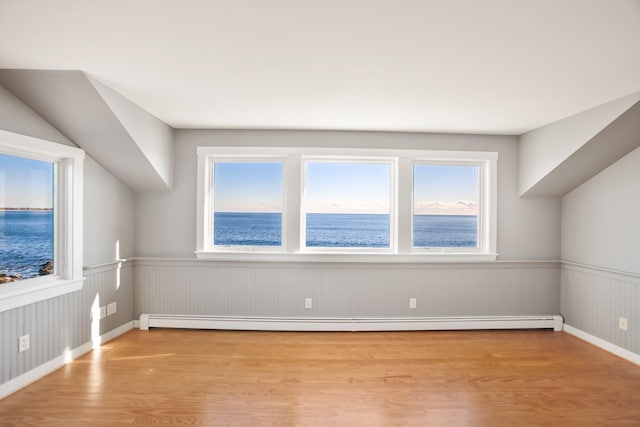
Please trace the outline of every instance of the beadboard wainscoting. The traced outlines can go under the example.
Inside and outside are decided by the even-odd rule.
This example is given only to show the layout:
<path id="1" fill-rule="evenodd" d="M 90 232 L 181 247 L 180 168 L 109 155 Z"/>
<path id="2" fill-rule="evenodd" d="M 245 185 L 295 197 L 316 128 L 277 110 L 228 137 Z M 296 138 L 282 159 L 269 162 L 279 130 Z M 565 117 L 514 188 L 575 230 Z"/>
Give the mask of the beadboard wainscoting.
<path id="1" fill-rule="evenodd" d="M 64 363 L 89 351 L 93 345 L 116 336 L 133 327 L 133 270 L 131 262 L 122 261 L 84 269 L 85 279 L 82 290 L 6 311 L 0 313 L 0 398 L 5 396 L 49 373 L 56 369 Z M 92 306 L 104 306 L 115 301 L 117 312 L 92 324 Z M 30 334 L 30 349 L 23 352 L 18 351 L 19 336 Z"/>
<path id="2" fill-rule="evenodd" d="M 616 271 L 604 268 L 567 262 L 563 262 L 561 270 L 561 310 L 566 326 L 566 331 L 611 351 L 636 363 L 640 363 L 640 275 L 632 273 Z M 619 317 L 627 318 L 628 326 L 626 331 L 619 328 Z M 633 354 L 616 351 L 615 347 L 621 348 Z M 607 347 L 607 343 L 613 344 L 614 347 Z"/>
<path id="3" fill-rule="evenodd" d="M 347 318 L 355 319 L 372 318 L 413 318 L 464 316 L 505 316 L 548 315 L 560 313 L 560 263 L 551 261 L 424 263 L 291 263 L 203 261 L 168 259 L 136 259 L 135 264 L 135 317 L 146 314 L 210 316 L 232 316 L 237 318 L 324 319 Z M 416 298 L 416 308 L 410 308 L 410 298 Z M 306 298 L 311 298 L 311 308 L 305 308 Z"/>

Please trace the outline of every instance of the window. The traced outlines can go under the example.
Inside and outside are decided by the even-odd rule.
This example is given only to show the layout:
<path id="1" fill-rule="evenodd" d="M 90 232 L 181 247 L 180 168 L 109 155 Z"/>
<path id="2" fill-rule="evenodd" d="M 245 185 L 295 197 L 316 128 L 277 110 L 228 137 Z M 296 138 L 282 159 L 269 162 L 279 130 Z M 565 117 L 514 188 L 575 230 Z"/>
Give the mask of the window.
<path id="1" fill-rule="evenodd" d="M 413 172 L 413 248 L 478 248 L 480 241 L 479 237 L 480 177 L 481 166 L 477 164 L 434 164 L 414 163 Z"/>
<path id="2" fill-rule="evenodd" d="M 84 152 L 79 149 L 5 131 L 0 131 L 0 242 L 0 306 L 0 311 L 6 310 L 82 289 L 82 179 Z"/>
<path id="3" fill-rule="evenodd" d="M 27 158 L 0 154 L 0 284 L 23 280 L 53 273 L 54 266 L 53 193 L 54 163 Z"/>
<path id="4" fill-rule="evenodd" d="M 364 161 L 360 162 L 327 160 L 305 160 L 304 216 L 304 246 L 308 248 L 389 248 L 391 240 L 391 175 L 392 167 L 391 162 L 378 162 Z"/>
<path id="5" fill-rule="evenodd" d="M 282 246 L 282 207 L 283 199 L 282 176 L 282 162 L 215 161 L 213 167 L 213 246 Z"/>
<path id="6" fill-rule="evenodd" d="M 363 262 L 384 261 L 419 262 L 437 260 L 495 260 L 496 256 L 497 154 L 492 152 L 455 152 L 416 150 L 310 148 L 198 147 L 198 225 L 196 254 L 198 258 L 217 259 L 293 261 L 346 261 Z"/>

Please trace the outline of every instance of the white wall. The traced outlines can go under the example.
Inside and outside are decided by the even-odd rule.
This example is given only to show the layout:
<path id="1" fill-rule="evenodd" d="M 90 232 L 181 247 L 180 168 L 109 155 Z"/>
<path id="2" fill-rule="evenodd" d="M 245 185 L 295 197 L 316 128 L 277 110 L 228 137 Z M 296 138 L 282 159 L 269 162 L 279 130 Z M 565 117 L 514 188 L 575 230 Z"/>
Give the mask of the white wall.
<path id="1" fill-rule="evenodd" d="M 620 160 L 562 198 L 562 259 L 583 264 L 640 274 L 640 148 L 631 152 Z"/>
<path id="2" fill-rule="evenodd" d="M 518 194 L 518 145 L 516 137 L 505 136 L 360 132 L 292 131 L 245 131 L 179 130 L 175 133 L 175 171 L 174 190 L 170 193 L 139 193 L 136 198 L 135 249 L 136 256 L 194 258 L 196 230 L 196 147 L 208 145 L 253 146 L 303 146 L 326 147 L 382 148 L 494 151 L 499 152 L 498 169 L 498 250 L 500 259 L 558 259 L 560 255 L 560 204 L 558 198 L 520 198 Z"/>
<path id="3" fill-rule="evenodd" d="M 134 218 L 135 214 L 134 193 L 127 187 L 108 172 L 99 164 L 87 156 L 85 161 L 84 192 L 84 265 L 89 266 L 110 262 L 116 260 L 116 245 L 118 245 L 120 258 L 125 259 L 134 256 Z"/>

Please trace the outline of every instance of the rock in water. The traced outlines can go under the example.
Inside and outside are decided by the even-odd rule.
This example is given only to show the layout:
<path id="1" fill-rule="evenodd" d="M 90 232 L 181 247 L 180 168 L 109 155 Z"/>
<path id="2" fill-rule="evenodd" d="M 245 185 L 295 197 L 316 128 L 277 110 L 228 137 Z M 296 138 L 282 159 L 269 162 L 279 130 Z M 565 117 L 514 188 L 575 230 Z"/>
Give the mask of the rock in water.
<path id="1" fill-rule="evenodd" d="M 3 273 L 4 274 L 0 274 L 0 284 L 8 283 L 16 281 L 21 279 L 21 275 L 17 274 L 11 275 L 7 275 Z"/>
<path id="2" fill-rule="evenodd" d="M 44 275 L 48 275 L 53 273 L 53 264 L 51 261 L 47 261 L 46 263 L 41 265 L 39 269 L 39 275 L 43 276 Z"/>

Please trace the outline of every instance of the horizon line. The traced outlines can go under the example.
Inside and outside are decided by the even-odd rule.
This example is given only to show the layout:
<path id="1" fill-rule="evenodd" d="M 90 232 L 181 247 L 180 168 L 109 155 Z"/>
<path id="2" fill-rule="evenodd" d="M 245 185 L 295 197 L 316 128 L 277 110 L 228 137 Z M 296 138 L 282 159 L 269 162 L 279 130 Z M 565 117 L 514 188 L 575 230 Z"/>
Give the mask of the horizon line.
<path id="1" fill-rule="evenodd" d="M 37 210 L 53 210 L 53 208 L 48 208 L 30 207 L 0 207 L 0 211 L 10 210 L 12 211 L 16 210 L 20 211 Z"/>

